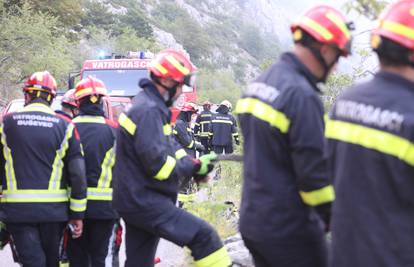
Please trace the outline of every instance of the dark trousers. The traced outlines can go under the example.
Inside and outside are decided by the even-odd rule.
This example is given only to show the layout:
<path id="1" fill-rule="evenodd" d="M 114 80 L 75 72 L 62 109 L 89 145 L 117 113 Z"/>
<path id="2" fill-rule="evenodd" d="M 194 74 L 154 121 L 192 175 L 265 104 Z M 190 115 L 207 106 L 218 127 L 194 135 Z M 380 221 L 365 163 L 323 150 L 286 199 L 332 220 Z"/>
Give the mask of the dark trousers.
<path id="1" fill-rule="evenodd" d="M 199 139 L 201 144 L 205 147 L 205 150 L 202 152 L 200 152 L 200 155 L 206 154 L 210 153 L 211 149 L 210 150 L 209 138 L 207 137 L 200 137 Z"/>
<path id="2" fill-rule="evenodd" d="M 68 250 L 68 254 L 70 265 L 70 267 L 105 267 L 105 261 L 112 251 L 111 246 L 114 242 L 113 241 L 114 226 L 116 221 L 112 219 L 110 220 L 88 219 L 84 219 L 84 226 L 82 236 L 76 239 L 69 238 Z M 108 259 L 108 262 L 112 262 L 112 259 Z"/>
<path id="3" fill-rule="evenodd" d="M 7 223 L 6 226 L 12 237 L 17 250 L 20 263 L 25 267 L 59 267 L 59 246 L 65 224 L 61 222 L 54 222 L 52 223 Z"/>
<path id="4" fill-rule="evenodd" d="M 327 251 L 325 242 L 306 243 L 286 244 L 280 244 L 282 243 L 275 244 L 271 242 L 259 242 L 250 240 L 245 237 L 243 237 L 244 244 L 249 250 L 252 255 L 256 267 L 327 267 Z"/>
<path id="5" fill-rule="evenodd" d="M 167 207 L 159 208 L 155 206 L 147 212 L 131 213 L 119 213 L 126 223 L 126 253 L 127 259 L 124 267 L 150 267 L 154 266 L 154 259 L 160 236 L 161 237 L 174 243 L 180 246 L 187 246 L 191 251 L 193 258 L 197 260 L 204 258 L 215 252 L 223 246 L 221 241 L 218 235 L 212 227 L 204 221 L 168 202 Z M 168 214 L 163 214 L 163 210 L 168 210 Z"/>
<path id="6" fill-rule="evenodd" d="M 219 146 L 215 145 L 214 147 L 213 145 L 213 151 L 217 154 L 229 154 L 233 153 L 233 146 L 231 145 L 223 146 Z"/>

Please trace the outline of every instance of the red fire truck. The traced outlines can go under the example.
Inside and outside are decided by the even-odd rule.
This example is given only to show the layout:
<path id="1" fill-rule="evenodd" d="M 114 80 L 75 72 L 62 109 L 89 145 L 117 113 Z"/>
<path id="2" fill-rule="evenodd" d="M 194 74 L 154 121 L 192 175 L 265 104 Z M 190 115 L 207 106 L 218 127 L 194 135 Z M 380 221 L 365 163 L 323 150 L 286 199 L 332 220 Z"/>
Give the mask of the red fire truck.
<path id="1" fill-rule="evenodd" d="M 69 87 L 73 88 L 75 76 L 80 75 L 80 78 L 89 76 L 93 76 L 103 81 L 107 87 L 110 98 L 110 102 L 112 105 L 111 117 L 117 119 L 119 113 L 128 108 L 132 98 L 141 90 L 138 85 L 139 80 L 150 76 L 147 68 L 150 61 L 143 52 L 129 52 L 127 57 L 121 56 L 112 56 L 94 60 L 89 60 L 85 61 L 80 72 L 74 75 L 72 74 L 69 79 Z M 197 98 L 196 92 L 196 88 L 184 87 L 182 92 L 184 92 L 176 102 L 176 106 L 178 107 L 182 106 L 185 102 L 196 102 Z M 177 108 L 172 108 L 174 122 L 179 112 Z"/>

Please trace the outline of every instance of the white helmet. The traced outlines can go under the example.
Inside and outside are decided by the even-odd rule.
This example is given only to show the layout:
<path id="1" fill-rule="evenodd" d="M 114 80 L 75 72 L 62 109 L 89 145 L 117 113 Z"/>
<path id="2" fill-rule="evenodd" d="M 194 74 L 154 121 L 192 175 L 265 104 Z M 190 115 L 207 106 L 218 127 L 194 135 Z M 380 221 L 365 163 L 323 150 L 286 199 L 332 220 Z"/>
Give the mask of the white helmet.
<path id="1" fill-rule="evenodd" d="M 224 105 L 225 106 L 230 110 L 232 109 L 232 104 L 227 100 L 223 100 L 220 104 L 220 105 Z"/>

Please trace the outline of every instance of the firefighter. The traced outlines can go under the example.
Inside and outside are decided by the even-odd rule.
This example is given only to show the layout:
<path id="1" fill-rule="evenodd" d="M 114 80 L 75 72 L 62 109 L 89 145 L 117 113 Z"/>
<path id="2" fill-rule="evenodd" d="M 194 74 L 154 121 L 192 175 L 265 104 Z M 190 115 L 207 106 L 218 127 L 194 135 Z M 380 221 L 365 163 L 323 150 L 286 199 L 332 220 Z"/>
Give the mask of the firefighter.
<path id="1" fill-rule="evenodd" d="M 414 163 L 412 154 L 414 139 L 412 132 L 414 128 L 413 114 L 414 88 L 414 40 L 412 34 L 414 27 L 413 12 L 414 0 L 394 2 L 380 17 L 378 26 L 373 30 L 371 42 L 380 62 L 380 69 L 371 80 L 353 87 L 340 96 L 333 108 L 326 124 L 326 135 L 328 139 L 328 149 L 330 177 L 333 177 L 336 196 L 332 213 L 332 266 L 338 267 L 351 266 L 355 267 L 370 266 L 414 266 L 414 257 L 411 248 L 414 243 L 414 227 L 413 223 L 414 215 L 414 180 Z"/>
<path id="2" fill-rule="evenodd" d="M 116 123 L 104 117 L 103 102 L 103 98 L 107 95 L 107 91 L 103 82 L 96 78 L 89 76 L 79 82 L 76 86 L 75 96 L 76 100 L 79 105 L 79 115 L 73 120 L 79 132 L 84 153 L 86 168 L 86 173 L 88 189 L 87 192 L 88 203 L 84 223 L 84 228 L 83 235 L 79 238 L 70 240 L 68 248 L 68 254 L 71 267 L 82 266 L 105 267 L 105 259 L 112 257 L 113 232 L 118 216 L 112 206 L 112 168 L 115 162 L 115 137 L 117 125 Z"/>
<path id="3" fill-rule="evenodd" d="M 158 242 L 161 237 L 181 246 L 188 246 L 197 265 L 213 267 L 229 266 L 231 262 L 216 231 L 207 223 L 182 209 L 175 206 L 177 197 L 179 178 L 195 176 L 197 182 L 204 182 L 206 176 L 213 168 L 213 161 L 218 157 L 214 154 L 204 155 L 197 160 L 187 155 L 174 139 L 170 125 L 171 113 L 169 108 L 181 93 L 183 85 L 193 86 L 195 68 L 186 56 L 180 52 L 173 50 L 162 50 L 156 56 L 149 65 L 150 79 L 145 78 L 140 80 L 139 85 L 143 89 L 133 100 L 133 105 L 126 114 L 121 114 L 119 119 L 120 129 L 117 138 L 117 160 L 115 168 L 116 176 L 114 187 L 114 206 L 126 223 L 126 252 L 127 258 L 125 266 L 154 266 L 154 258 Z"/>
<path id="4" fill-rule="evenodd" d="M 317 86 L 317 82 L 324 82 L 340 57 L 348 55 L 350 51 L 351 34 L 344 17 L 336 10 L 328 6 L 317 6 L 307 11 L 291 28 L 295 42 L 293 52 L 284 53 L 279 60 L 247 87 L 236 107 L 244 140 L 244 181 L 240 214 L 240 231 L 247 247 L 252 254 L 257 267 L 269 266 L 288 267 L 323 267 L 327 265 L 326 250 L 322 220 L 329 225 L 330 204 L 334 198 L 334 192 L 327 171 L 327 163 L 324 157 L 324 133 L 323 106 L 319 97 L 320 92 Z"/>
<path id="5" fill-rule="evenodd" d="M 174 127 L 173 133 L 178 143 L 183 147 L 187 154 L 194 158 L 196 157 L 196 151 L 204 151 L 204 146 L 199 142 L 195 139 L 193 131 L 191 127 L 191 123 L 193 115 L 197 113 L 197 109 L 194 103 L 186 103 L 181 109 L 181 110 Z M 196 189 L 196 185 L 191 177 L 181 180 L 179 188 L 180 188 L 178 196 L 179 207 L 183 207 L 184 204 L 193 201 L 195 196 Z"/>
<path id="6" fill-rule="evenodd" d="M 69 119 L 73 119 L 78 113 L 79 112 L 74 93 L 75 93 L 75 89 L 69 89 L 63 96 L 61 102 L 61 110 L 56 110 L 55 112 L 64 116 L 68 118 Z"/>
<path id="7" fill-rule="evenodd" d="M 209 143 L 215 153 L 220 154 L 228 154 L 233 153 L 233 137 L 236 145 L 239 145 L 239 135 L 237 129 L 237 124 L 235 119 L 230 113 L 232 106 L 228 100 L 223 100 L 220 104 L 217 110 L 217 114 L 213 114 L 209 128 Z"/>
<path id="8" fill-rule="evenodd" d="M 49 107 L 56 94 L 56 81 L 48 71 L 34 73 L 29 77 L 24 86 L 25 107 L 18 112 L 5 115 L 1 128 L 1 150 L 0 161 L 1 165 L 0 180 L 3 187 L 3 196 L 0 203 L 1 210 L 5 215 L 3 219 L 17 249 L 20 262 L 24 267 L 37 266 L 57 267 L 59 263 L 59 244 L 63 230 L 67 222 L 71 225 L 73 238 L 78 238 L 82 233 L 82 220 L 86 207 L 86 189 L 85 166 L 78 133 L 73 123 L 63 116 L 57 114 Z"/>
<path id="9" fill-rule="evenodd" d="M 208 143 L 209 137 L 209 127 L 211 122 L 212 112 L 210 111 L 211 107 L 211 103 L 208 100 L 203 103 L 203 110 L 197 117 L 194 129 L 194 133 L 196 137 L 201 143 L 205 148 L 204 153 L 207 153 L 206 154 L 210 152 L 209 141 Z"/>

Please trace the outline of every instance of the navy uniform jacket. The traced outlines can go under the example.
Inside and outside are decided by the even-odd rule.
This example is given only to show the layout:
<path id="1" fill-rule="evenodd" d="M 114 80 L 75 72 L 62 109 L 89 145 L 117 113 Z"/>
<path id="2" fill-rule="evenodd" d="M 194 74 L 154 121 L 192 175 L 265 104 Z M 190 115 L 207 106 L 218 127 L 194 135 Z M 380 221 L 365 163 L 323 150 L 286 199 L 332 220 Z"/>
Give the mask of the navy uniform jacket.
<path id="1" fill-rule="evenodd" d="M 207 139 L 209 136 L 209 129 L 211 121 L 212 116 L 212 112 L 208 110 L 203 110 L 197 117 L 194 129 L 194 133 L 196 137 Z"/>
<path id="2" fill-rule="evenodd" d="M 394 74 L 380 71 L 372 80 L 348 90 L 341 96 L 333 108 L 327 123 L 326 135 L 328 139 L 329 165 L 337 197 L 334 203 L 332 217 L 333 251 L 333 266 L 337 267 L 354 266 L 352 267 L 373 266 L 383 267 L 390 266 L 414 266 L 414 255 L 412 251 L 414 240 L 414 159 L 414 83 Z"/>
<path id="3" fill-rule="evenodd" d="M 0 201 L 0 207 L 6 216 L 4 222 L 58 222 L 83 218 L 86 207 L 86 189 L 83 181 L 71 180 L 65 168 L 70 160 L 82 157 L 79 135 L 73 123 L 65 117 L 58 115 L 49 107 L 40 103 L 31 103 L 18 112 L 9 114 L 4 117 L 1 129 L 0 182 L 3 187 L 3 197 Z M 69 195 L 68 188 L 70 184 L 72 189 Z"/>
<path id="4" fill-rule="evenodd" d="M 237 125 L 236 121 L 232 115 L 227 113 L 218 113 L 212 115 L 212 119 L 209 128 L 209 135 L 211 139 L 211 145 L 216 146 L 232 146 L 233 142 L 233 138 L 237 139 L 238 137 Z"/>
<path id="5" fill-rule="evenodd" d="M 196 155 L 195 142 L 194 135 L 189 123 L 184 121 L 180 119 L 177 119 L 173 132 L 175 137 L 176 137 L 177 142 L 184 148 L 187 154 L 193 157 L 197 156 Z"/>
<path id="6" fill-rule="evenodd" d="M 192 158 L 188 156 L 179 144 L 175 141 L 170 123 L 172 114 L 165 104 L 163 99 L 151 81 L 147 79 L 142 79 L 139 86 L 144 89 L 134 98 L 132 108 L 125 114 L 121 114 L 119 119 L 120 129 L 117 139 L 117 161 L 115 165 L 116 178 L 114 184 L 113 205 L 119 212 L 133 212 L 154 209 L 156 204 L 158 209 L 162 209 L 164 201 L 176 201 L 179 183 L 179 179 L 191 177 L 196 168 Z"/>
<path id="7" fill-rule="evenodd" d="M 88 188 L 88 200 L 85 218 L 100 219 L 107 219 L 118 218 L 112 206 L 112 190 L 113 176 L 112 171 L 115 161 L 115 139 L 117 124 L 101 116 L 81 115 L 73 119 L 73 120 L 79 132 L 84 153 L 86 169 L 86 173 Z"/>
<path id="8" fill-rule="evenodd" d="M 240 228 L 242 234 L 252 240 L 259 241 L 270 241 L 274 243 L 302 243 L 320 241 L 323 233 L 320 219 L 312 207 L 323 204 L 330 203 L 334 199 L 333 189 L 328 179 L 326 160 L 323 156 L 324 152 L 324 132 L 323 109 L 314 77 L 304 65 L 291 53 L 282 54 L 280 61 L 272 66 L 253 83 L 249 85 L 244 94 L 237 104 L 236 111 L 239 115 L 240 125 L 244 138 L 244 184 L 242 194 Z"/>

